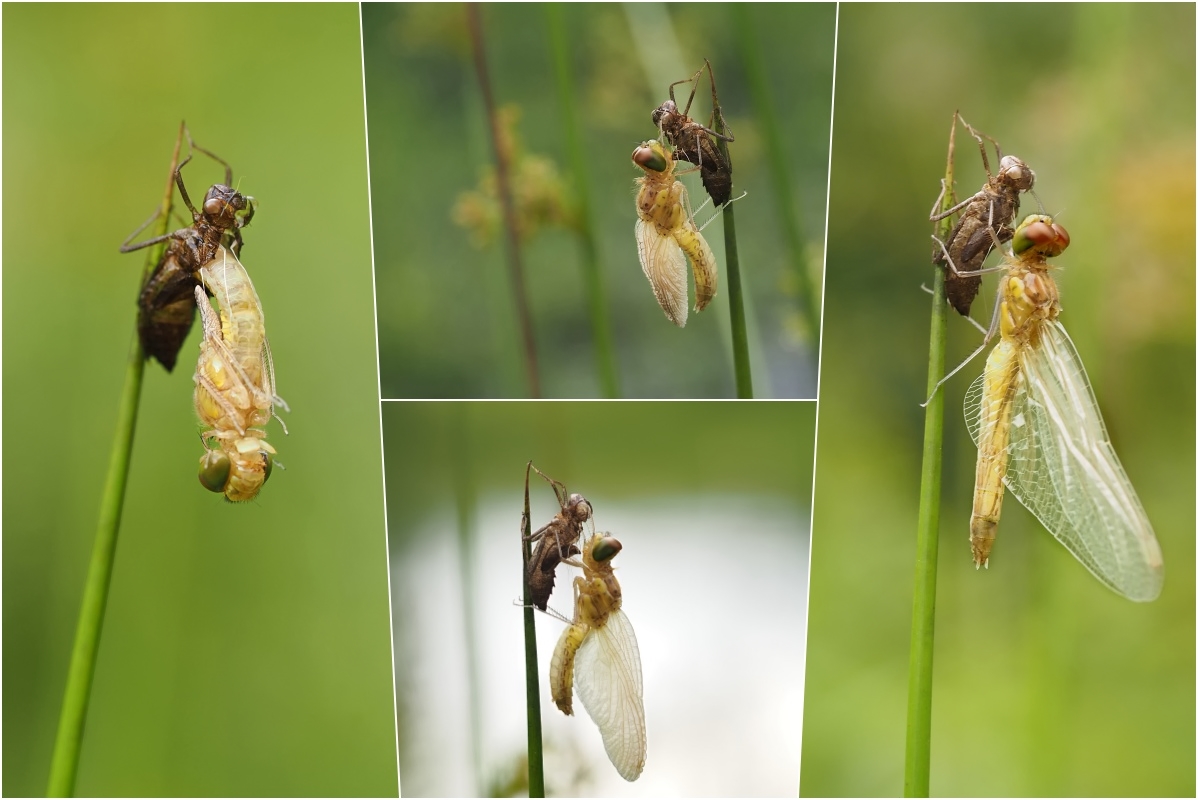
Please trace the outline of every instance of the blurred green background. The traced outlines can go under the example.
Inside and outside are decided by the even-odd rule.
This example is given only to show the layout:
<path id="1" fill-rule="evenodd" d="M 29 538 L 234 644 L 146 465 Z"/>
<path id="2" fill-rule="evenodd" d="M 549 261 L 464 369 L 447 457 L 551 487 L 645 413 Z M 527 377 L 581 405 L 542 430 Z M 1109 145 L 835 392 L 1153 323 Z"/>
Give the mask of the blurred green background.
<path id="1" fill-rule="evenodd" d="M 749 192 L 735 207 L 756 397 L 815 397 L 816 334 L 804 328 L 796 276 L 805 269 L 818 289 L 822 265 L 835 14 L 833 5 L 570 5 L 562 10 L 572 73 L 571 93 L 582 129 L 593 230 L 622 397 L 732 397 L 733 385 L 722 218 L 703 231 L 719 263 L 719 295 L 681 331 L 664 317 L 639 266 L 634 235 L 634 179 L 642 173 L 629 160 L 635 145 L 658 134 L 649 117 L 673 81 L 690 77 L 707 56 L 714 67 L 721 106 L 737 140 L 731 147 L 736 193 Z M 522 346 L 501 235 L 482 251 L 450 216 L 461 193 L 475 189 L 494 157 L 461 5 L 365 5 L 363 18 L 379 317 L 383 397 L 528 397 Z M 547 186 L 564 177 L 566 204 L 577 203 L 554 62 L 547 8 L 541 5 L 487 5 L 481 12 L 490 77 L 497 105 L 515 104 L 521 112 L 515 130 L 526 153 L 548 157 L 555 166 L 537 173 Z M 545 397 L 602 396 L 579 237 L 561 226 L 544 230 L 525 244 L 523 264 Z M 798 257 L 791 256 L 773 183 L 775 176 L 786 182 L 797 209 L 790 215 L 803 241 Z M 764 138 L 764 114 L 774 115 L 786 158 L 771 159 Z M 748 84 L 746 55 L 761 59 L 764 95 L 755 100 Z M 706 197 L 696 175 L 683 178 L 696 207 Z M 711 110 L 706 82 L 694 101 L 704 122 Z"/>
<path id="2" fill-rule="evenodd" d="M 403 795 L 491 796 L 526 793 L 526 746 L 520 522 L 526 461 L 591 501 L 596 529 L 612 532 L 625 546 L 614 562 L 623 591 L 623 609 L 635 631 L 642 659 L 648 750 L 645 771 L 634 784 L 621 779 L 606 757 L 598 729 L 577 702 L 574 717 L 566 717 L 552 704 L 547 683 L 550 657 L 564 625 L 544 613 L 537 616 L 546 788 L 550 796 L 794 796 L 798 778 L 809 513 L 815 410 L 813 403 L 383 403 Z M 549 485 L 534 473 L 530 477 L 531 522 L 538 528 L 560 510 Z M 571 568 L 562 567 L 549 606 L 571 616 Z"/>
<path id="3" fill-rule="evenodd" d="M 198 486 L 199 427 L 191 401 L 199 325 L 183 349 L 174 375 L 148 364 L 124 516 L 76 788 L 79 795 L 393 795 L 397 787 L 358 11 L 356 6 L 4 5 L 4 216 L 3 793 L 23 796 L 43 793 L 106 470 L 145 254 L 120 255 L 120 242 L 160 203 L 180 120 L 185 118 L 198 142 L 231 162 L 239 187 L 261 202 L 242 253 L 265 310 L 290 437 L 273 421 L 267 430 L 287 471 L 277 473 L 256 501 L 236 508 Z M 194 200 L 224 175 L 201 155 L 183 173 Z"/>
<path id="4" fill-rule="evenodd" d="M 1193 796 L 1195 791 L 1195 402 L 1195 11 L 1193 5 L 848 5 L 841 6 L 826 298 L 801 793 L 808 796 L 898 795 L 902 790 L 911 607 L 930 303 L 920 284 L 932 284 L 929 211 L 939 189 L 954 108 L 1037 171 L 1037 195 L 1072 235 L 1072 246 L 1056 261 L 1065 324 L 1086 365 L 1113 441 L 1155 527 L 1167 561 L 1164 593 L 1151 605 L 1132 604 L 1102 587 L 1016 501 L 1008 500 L 989 571 L 974 572 L 967 542 L 975 453 L 961 415 L 963 392 L 984 366 L 981 357 L 947 385 L 932 735 L 931 791 L 946 796 Z M 976 148 L 958 132 L 956 165 L 959 197 L 977 191 L 985 180 Z M 980 333 L 950 312 L 948 366 L 957 364 L 980 343 Z M 989 278 L 974 314 L 987 321 L 995 293 Z M 1021 213 L 1036 212 L 1036 200 L 1027 196 Z"/>

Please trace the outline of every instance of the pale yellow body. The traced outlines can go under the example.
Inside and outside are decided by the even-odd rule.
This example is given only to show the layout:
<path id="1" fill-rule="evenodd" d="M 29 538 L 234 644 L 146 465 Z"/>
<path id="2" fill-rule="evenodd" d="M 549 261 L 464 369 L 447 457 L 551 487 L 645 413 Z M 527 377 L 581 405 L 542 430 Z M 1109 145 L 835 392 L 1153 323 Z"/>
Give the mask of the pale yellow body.
<path id="1" fill-rule="evenodd" d="M 217 450 L 229 458 L 231 469 L 223 494 L 231 501 L 249 500 L 255 496 L 267 477 L 266 454 L 275 455 L 275 449 L 264 441 L 266 434 L 263 428 L 274 414 L 275 403 L 285 406 L 276 395 L 272 360 L 266 337 L 261 305 L 248 274 L 234 255 L 222 246 L 213 259 L 200 270 L 200 278 L 219 306 L 219 318 L 199 286 L 194 290 L 204 327 L 195 377 L 194 401 L 198 416 L 207 429 L 201 434 L 208 452 L 201 463 Z"/>
<path id="2" fill-rule="evenodd" d="M 1163 557 L 1153 529 L 1130 481 L 1116 455 L 1078 353 L 1059 320 L 1059 294 L 1046 259 L 1062 252 L 1069 244 L 1068 232 L 1046 215 L 1030 215 L 1019 224 L 1012 241 L 1013 251 L 999 286 L 999 342 L 987 360 L 985 371 L 966 393 L 966 421 L 979 450 L 970 533 L 972 557 L 978 568 L 988 564 L 1006 491 L 1010 493 L 1039 519 L 1043 526 L 1105 585 L 1133 601 L 1149 601 L 1159 596 L 1163 583 Z"/>
<path id="3" fill-rule="evenodd" d="M 978 454 L 974 501 L 970 525 L 970 539 L 975 565 L 982 566 L 987 563 L 1001 512 L 1008 458 L 1012 400 L 1022 377 L 1020 370 L 1022 351 L 1038 344 L 1041 322 L 1056 318 L 1059 313 L 1059 300 L 1056 285 L 1047 274 L 1048 266 L 1043 256 L 1032 255 L 1012 262 L 1001 284 L 999 317 L 1001 340 L 987 359 L 979 417 Z"/>
<path id="4" fill-rule="evenodd" d="M 668 318 L 680 327 L 685 325 L 687 317 L 687 300 L 686 259 L 690 259 L 696 287 L 695 311 L 702 311 L 715 296 L 717 288 L 717 265 L 712 251 L 695 224 L 690 210 L 685 187 L 674 175 L 674 162 L 669 151 L 654 140 L 641 145 L 649 148 L 665 163 L 665 170 L 659 171 L 638 164 L 645 174 L 638 179 L 636 238 L 642 268 L 652 287 L 656 298 Z"/>
<path id="5" fill-rule="evenodd" d="M 550 667 L 551 694 L 557 707 L 569 716 L 573 713 L 572 698 L 575 685 L 587 711 L 600 730 L 609 759 L 626 780 L 633 781 L 642 773 L 646 756 L 646 738 L 640 658 L 635 635 L 621 608 L 621 590 L 609 560 L 597 561 L 593 555 L 596 544 L 607 535 L 598 532 L 583 545 L 581 565 L 585 575 L 574 579 L 575 609 L 573 623 L 564 630 L 555 648 Z"/>

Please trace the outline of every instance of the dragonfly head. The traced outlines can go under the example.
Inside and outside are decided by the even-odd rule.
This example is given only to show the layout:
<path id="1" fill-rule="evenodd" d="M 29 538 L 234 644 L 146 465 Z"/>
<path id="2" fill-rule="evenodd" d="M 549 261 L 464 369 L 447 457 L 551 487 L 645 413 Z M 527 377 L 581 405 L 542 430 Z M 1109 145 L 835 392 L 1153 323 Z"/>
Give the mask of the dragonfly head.
<path id="1" fill-rule="evenodd" d="M 665 100 L 664 103 L 652 112 L 652 122 L 660 128 L 662 125 L 662 120 L 669 115 L 674 115 L 677 111 L 676 105 L 673 100 Z"/>
<path id="2" fill-rule="evenodd" d="M 669 154 L 657 140 L 650 140 L 638 146 L 632 154 L 632 161 L 637 166 L 647 171 L 662 173 L 669 169 L 671 159 Z"/>
<path id="3" fill-rule="evenodd" d="M 1012 249 L 1017 255 L 1031 250 L 1044 256 L 1051 257 L 1059 255 L 1069 246 L 1070 239 L 1066 230 L 1048 215 L 1028 215 L 1018 226 L 1012 240 Z"/>
<path id="4" fill-rule="evenodd" d="M 569 508 L 572 514 L 582 520 L 587 520 L 592 516 L 593 510 L 589 502 L 580 493 L 573 493 L 568 497 Z"/>
<path id="5" fill-rule="evenodd" d="M 231 472 L 231 463 L 229 457 L 224 453 L 218 450 L 209 450 L 202 456 L 200 462 L 199 479 L 202 485 L 211 492 L 223 493 Z"/>
<path id="6" fill-rule="evenodd" d="M 205 197 L 203 205 L 203 212 L 209 223 L 224 228 L 239 228 L 247 225 L 255 210 L 256 204 L 253 197 L 247 196 L 228 186 L 218 184 L 211 187 Z"/>
<path id="7" fill-rule="evenodd" d="M 591 548 L 590 554 L 594 561 L 602 563 L 610 561 L 617 554 L 621 551 L 622 547 L 621 543 L 613 537 L 609 536 L 598 536 Z"/>
<path id="8" fill-rule="evenodd" d="M 1001 159 L 998 177 L 999 181 L 1020 191 L 1029 191 L 1033 187 L 1035 179 L 1035 172 L 1018 158 L 1009 154 Z"/>

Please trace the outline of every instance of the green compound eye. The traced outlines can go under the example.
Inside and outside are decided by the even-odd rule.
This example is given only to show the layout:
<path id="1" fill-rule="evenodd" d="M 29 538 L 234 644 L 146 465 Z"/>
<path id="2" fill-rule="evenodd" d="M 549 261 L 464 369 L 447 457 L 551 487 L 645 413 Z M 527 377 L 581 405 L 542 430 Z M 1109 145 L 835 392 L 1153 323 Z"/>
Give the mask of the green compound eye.
<path id="1" fill-rule="evenodd" d="M 1046 256 L 1057 256 L 1067 248 L 1070 242 L 1069 236 L 1063 227 L 1054 222 L 1053 218 L 1045 215 L 1029 215 L 1020 224 L 1016 230 L 1012 242 L 1013 253 L 1021 254 L 1032 248 L 1037 248 L 1039 252 Z"/>
<path id="2" fill-rule="evenodd" d="M 592 548 L 592 557 L 599 562 L 603 562 L 611 560 L 622 548 L 621 542 L 610 536 L 600 539 Z"/>
<path id="3" fill-rule="evenodd" d="M 210 491 L 222 494 L 229 479 L 231 464 L 227 455 L 219 451 L 208 451 L 200 460 L 199 480 L 204 487 Z"/>
<path id="4" fill-rule="evenodd" d="M 646 143 L 635 149 L 632 158 L 633 162 L 639 167 L 656 172 L 664 172 L 667 168 L 667 162 L 663 154 Z"/>
<path id="5" fill-rule="evenodd" d="M 271 475 L 273 467 L 273 457 L 271 453 L 264 451 L 262 451 L 265 461 L 265 467 L 264 472 L 263 485 L 268 481 Z"/>

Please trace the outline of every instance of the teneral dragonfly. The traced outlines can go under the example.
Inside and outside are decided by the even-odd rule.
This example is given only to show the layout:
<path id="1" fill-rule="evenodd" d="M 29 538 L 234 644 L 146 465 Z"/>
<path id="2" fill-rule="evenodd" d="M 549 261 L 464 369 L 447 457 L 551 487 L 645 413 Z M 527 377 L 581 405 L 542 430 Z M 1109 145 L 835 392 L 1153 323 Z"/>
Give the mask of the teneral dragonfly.
<path id="1" fill-rule="evenodd" d="M 1060 254 L 1070 242 L 1066 230 L 1047 215 L 1029 215 L 1017 226 L 999 290 L 998 313 L 1000 340 L 988 357 L 984 373 L 970 386 L 965 403 L 967 426 L 979 449 L 970 539 L 975 565 L 987 565 L 996 533 L 1005 487 L 1084 565 L 1106 586 L 1134 601 L 1151 601 L 1159 595 L 1163 581 L 1163 559 L 1152 526 L 1111 444 L 1081 360 L 1061 323 L 1058 290 L 1046 259 Z"/>
<path id="2" fill-rule="evenodd" d="M 636 201 L 638 218 L 635 228 L 640 263 L 658 302 L 668 318 L 681 328 L 687 323 L 687 287 L 686 260 L 690 261 L 694 275 L 696 296 L 695 312 L 702 311 L 716 294 L 717 267 L 713 253 L 694 221 L 684 185 L 675 178 L 673 156 L 659 141 L 651 140 L 636 147 L 631 159 L 645 174 L 636 181 L 639 188 Z"/>
<path id="3" fill-rule="evenodd" d="M 585 709 L 599 728 L 608 757 L 621 776 L 630 782 L 636 780 L 644 769 L 647 746 L 640 656 L 634 631 L 622 609 L 622 593 L 610 562 L 621 549 L 620 542 L 605 533 L 596 533 L 583 545 L 581 566 L 584 575 L 574 580 L 575 609 L 572 624 L 563 631 L 552 657 L 550 675 L 552 697 L 557 707 L 567 715 L 573 715 L 572 696 L 576 689 Z"/>
<path id="4" fill-rule="evenodd" d="M 200 462 L 199 479 L 206 489 L 223 493 L 228 500 L 237 502 L 253 499 L 272 472 L 276 451 L 265 439 L 265 426 L 274 414 L 274 406 L 288 407 L 277 395 L 272 357 L 266 335 L 262 307 L 251 280 L 235 254 L 219 245 L 213 258 L 198 271 L 202 286 L 194 287 L 194 301 L 200 309 L 203 333 L 195 376 L 194 404 L 198 415 L 207 428 L 201 435 L 206 451 Z M 204 289 L 211 293 L 219 307 L 219 317 L 210 304 Z"/>

